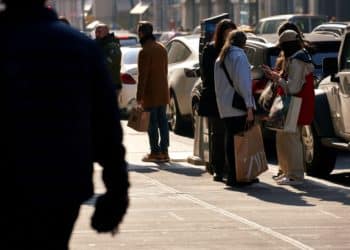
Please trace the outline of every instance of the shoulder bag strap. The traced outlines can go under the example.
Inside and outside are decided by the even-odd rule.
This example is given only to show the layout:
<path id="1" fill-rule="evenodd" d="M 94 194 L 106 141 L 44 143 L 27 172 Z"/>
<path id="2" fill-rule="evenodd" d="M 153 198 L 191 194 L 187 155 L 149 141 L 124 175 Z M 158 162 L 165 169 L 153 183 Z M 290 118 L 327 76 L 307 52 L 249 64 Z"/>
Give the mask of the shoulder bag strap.
<path id="1" fill-rule="evenodd" d="M 229 82 L 232 87 L 234 88 L 233 82 L 231 78 L 230 77 L 225 64 L 224 61 L 224 59 L 221 64 L 221 68 L 222 67 Z"/>

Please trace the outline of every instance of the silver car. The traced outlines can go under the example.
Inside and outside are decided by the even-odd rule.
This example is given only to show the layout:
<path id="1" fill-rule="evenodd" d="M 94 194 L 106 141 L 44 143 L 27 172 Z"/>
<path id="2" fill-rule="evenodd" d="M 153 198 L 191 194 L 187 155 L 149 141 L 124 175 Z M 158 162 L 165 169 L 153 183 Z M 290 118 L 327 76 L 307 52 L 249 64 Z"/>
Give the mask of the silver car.
<path id="1" fill-rule="evenodd" d="M 191 92 L 194 85 L 198 78 L 190 75 L 193 70 L 194 69 L 199 67 L 199 35 L 190 35 L 188 36 L 180 36 L 174 38 L 167 43 L 166 47 L 168 54 L 168 79 L 170 91 L 170 103 L 167 110 L 170 128 L 177 134 L 187 127 L 190 127 L 192 119 L 192 113 Z"/>

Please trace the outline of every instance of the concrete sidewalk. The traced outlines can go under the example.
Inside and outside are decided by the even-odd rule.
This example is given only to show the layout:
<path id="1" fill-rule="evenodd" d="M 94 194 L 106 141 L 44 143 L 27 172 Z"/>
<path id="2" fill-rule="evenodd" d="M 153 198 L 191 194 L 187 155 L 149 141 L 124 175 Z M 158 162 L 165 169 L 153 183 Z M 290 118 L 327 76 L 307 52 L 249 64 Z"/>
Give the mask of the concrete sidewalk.
<path id="1" fill-rule="evenodd" d="M 138 133 L 126 127 L 123 121 L 125 132 L 125 143 L 131 183 L 130 194 L 131 203 L 126 216 L 120 227 L 120 232 L 114 237 L 104 234 L 99 235 L 92 231 L 89 225 L 93 207 L 93 199 L 82 206 L 81 212 L 72 235 L 71 250 L 85 250 L 90 249 L 107 250 L 111 249 L 146 250 L 201 250 L 262 249 L 350 249 L 350 219 L 348 209 L 350 202 L 350 189 L 308 177 L 306 183 L 302 187 L 278 186 L 271 178 L 277 166 L 270 165 L 268 170 L 260 176 L 260 183 L 241 189 L 227 188 L 224 184 L 212 181 L 212 176 L 205 172 L 205 166 L 195 166 L 186 162 L 187 157 L 192 155 L 194 139 L 171 135 L 169 152 L 172 162 L 163 164 L 145 163 L 140 160 L 149 151 L 148 140 L 146 133 Z M 96 165 L 95 190 L 97 195 L 105 192 L 100 177 L 101 169 Z"/>

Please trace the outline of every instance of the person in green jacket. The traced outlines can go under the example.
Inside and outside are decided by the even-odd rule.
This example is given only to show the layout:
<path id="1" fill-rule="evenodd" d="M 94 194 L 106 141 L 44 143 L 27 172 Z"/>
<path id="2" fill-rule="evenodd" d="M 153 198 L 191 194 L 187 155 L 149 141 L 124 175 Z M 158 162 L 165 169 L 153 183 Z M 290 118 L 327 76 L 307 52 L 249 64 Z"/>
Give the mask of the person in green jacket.
<path id="1" fill-rule="evenodd" d="M 116 38 L 113 33 L 110 33 L 107 25 L 101 23 L 96 27 L 95 32 L 96 41 L 99 46 L 102 50 L 105 56 L 108 68 L 111 75 L 112 79 L 116 86 L 116 93 L 118 98 L 120 91 L 122 87 L 120 76 L 121 62 L 121 55 L 122 55 L 120 47 L 119 39 Z"/>

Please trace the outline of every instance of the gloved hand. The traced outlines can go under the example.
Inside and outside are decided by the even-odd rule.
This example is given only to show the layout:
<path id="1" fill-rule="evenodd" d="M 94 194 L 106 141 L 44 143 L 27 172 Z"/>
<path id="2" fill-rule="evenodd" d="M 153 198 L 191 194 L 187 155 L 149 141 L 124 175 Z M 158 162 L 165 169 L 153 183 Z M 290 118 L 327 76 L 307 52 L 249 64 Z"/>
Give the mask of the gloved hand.
<path id="1" fill-rule="evenodd" d="M 91 218 L 91 224 L 92 228 L 96 230 L 99 233 L 106 233 L 111 232 L 113 236 L 118 230 L 118 226 L 121 222 L 125 214 L 129 204 L 129 199 L 127 194 L 122 197 L 118 196 L 115 194 L 106 193 L 97 198 L 95 206 L 95 210 Z"/>

